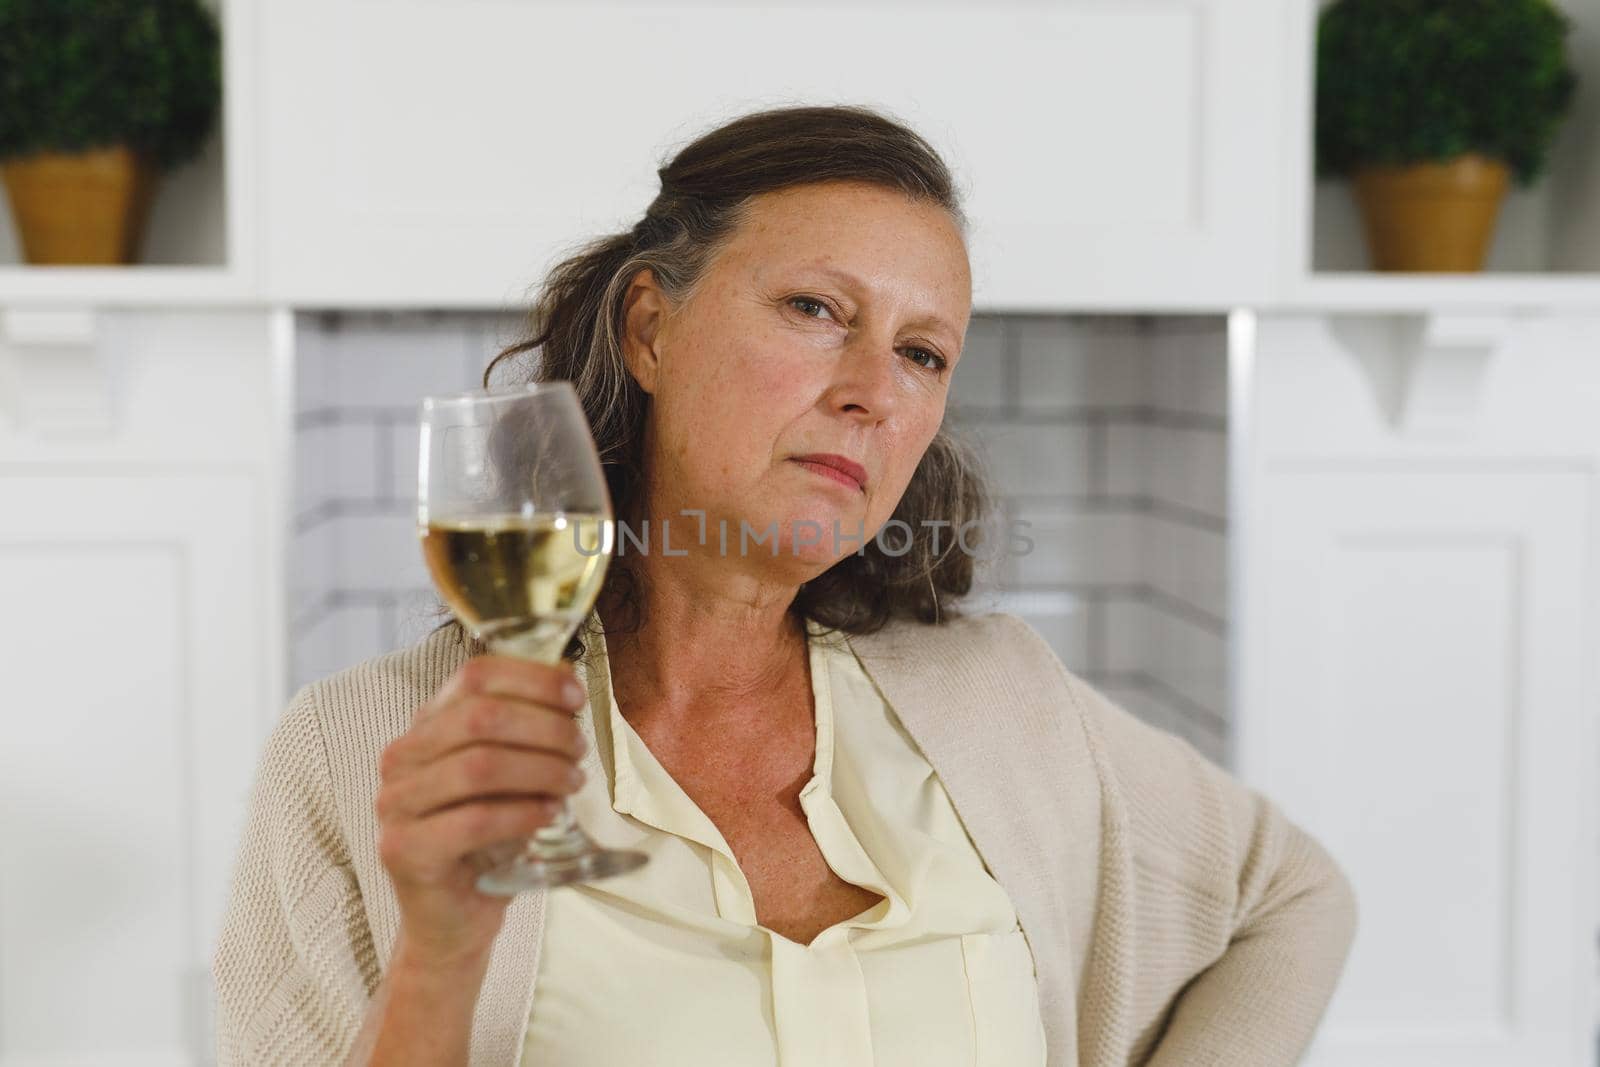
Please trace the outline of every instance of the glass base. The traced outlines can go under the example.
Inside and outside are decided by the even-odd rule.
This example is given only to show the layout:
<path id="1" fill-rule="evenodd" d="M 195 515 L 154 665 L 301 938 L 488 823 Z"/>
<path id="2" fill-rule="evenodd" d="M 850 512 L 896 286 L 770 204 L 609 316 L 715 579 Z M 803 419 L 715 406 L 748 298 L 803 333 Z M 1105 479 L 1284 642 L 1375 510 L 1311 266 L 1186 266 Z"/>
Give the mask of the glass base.
<path id="1" fill-rule="evenodd" d="M 524 853 L 501 866 L 480 875 L 476 882 L 477 889 L 487 894 L 510 896 L 522 891 L 593 881 L 632 871 L 643 865 L 648 858 L 645 853 L 631 850 L 616 850 L 595 848 L 575 855 L 558 858 L 544 858 Z"/>

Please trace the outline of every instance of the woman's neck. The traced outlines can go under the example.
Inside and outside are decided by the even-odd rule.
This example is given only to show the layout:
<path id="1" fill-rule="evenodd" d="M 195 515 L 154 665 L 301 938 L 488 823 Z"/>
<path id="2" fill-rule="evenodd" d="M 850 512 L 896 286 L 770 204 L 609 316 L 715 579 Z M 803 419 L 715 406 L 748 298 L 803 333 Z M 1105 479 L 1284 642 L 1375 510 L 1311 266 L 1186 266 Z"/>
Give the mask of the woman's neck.
<path id="1" fill-rule="evenodd" d="M 798 590 L 761 581 L 758 576 L 735 572 L 722 561 L 693 556 L 664 558 L 639 556 L 627 562 L 632 575 L 631 592 L 637 598 L 640 626 L 635 632 L 606 633 L 607 656 L 619 708 L 632 720 L 635 713 L 648 707 L 651 719 L 694 720 L 699 710 L 760 706 L 762 698 L 783 691 L 807 670 L 805 622 L 788 610 Z M 600 607 L 603 623 L 625 617 L 614 605 Z"/>

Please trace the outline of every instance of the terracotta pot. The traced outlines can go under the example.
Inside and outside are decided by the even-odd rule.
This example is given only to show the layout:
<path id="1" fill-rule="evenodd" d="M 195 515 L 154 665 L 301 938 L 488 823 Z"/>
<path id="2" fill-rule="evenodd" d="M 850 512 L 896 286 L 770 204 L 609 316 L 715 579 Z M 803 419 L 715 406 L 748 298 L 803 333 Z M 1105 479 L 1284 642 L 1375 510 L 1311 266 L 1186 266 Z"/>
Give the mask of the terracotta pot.
<path id="1" fill-rule="evenodd" d="M 136 260 L 155 185 L 156 174 L 149 163 L 123 145 L 71 154 L 45 152 L 12 159 L 1 165 L 26 260 L 33 264 L 74 265 L 127 264 Z"/>
<path id="2" fill-rule="evenodd" d="M 1355 194 L 1361 211 L 1369 251 L 1376 269 L 1387 271 L 1480 272 L 1491 244 L 1499 208 L 1509 184 L 1509 168 L 1501 161 L 1477 154 L 1465 154 L 1447 162 L 1361 169 L 1353 175 Z"/>

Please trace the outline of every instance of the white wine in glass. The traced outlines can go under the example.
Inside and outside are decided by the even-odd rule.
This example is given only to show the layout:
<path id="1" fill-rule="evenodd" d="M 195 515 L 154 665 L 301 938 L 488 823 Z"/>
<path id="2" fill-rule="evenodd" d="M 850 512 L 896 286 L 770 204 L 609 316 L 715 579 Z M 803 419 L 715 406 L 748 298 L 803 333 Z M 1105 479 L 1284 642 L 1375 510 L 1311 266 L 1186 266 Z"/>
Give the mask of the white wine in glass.
<path id="1" fill-rule="evenodd" d="M 555 665 L 578 626 L 589 616 L 603 583 L 614 542 L 612 507 L 591 433 L 571 383 L 556 380 L 501 390 L 428 397 L 422 401 L 420 424 L 418 528 L 425 560 L 437 589 L 460 623 L 497 653 Z M 576 823 L 565 797 L 557 818 L 512 853 L 501 846 L 484 852 L 489 867 L 476 880 L 479 890 L 499 895 L 593 880 L 631 871 L 647 860 L 642 852 L 599 848 Z"/>

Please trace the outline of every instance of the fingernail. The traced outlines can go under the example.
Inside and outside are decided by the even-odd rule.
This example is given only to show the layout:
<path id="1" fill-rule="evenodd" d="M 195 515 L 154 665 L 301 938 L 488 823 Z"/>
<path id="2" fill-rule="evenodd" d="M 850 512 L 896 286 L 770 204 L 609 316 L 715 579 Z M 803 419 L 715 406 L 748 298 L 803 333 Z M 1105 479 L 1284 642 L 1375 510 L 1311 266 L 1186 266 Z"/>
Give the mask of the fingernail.
<path id="1" fill-rule="evenodd" d="M 569 769 L 569 780 L 573 789 L 580 788 L 585 780 L 584 772 L 579 768 L 575 766 Z"/>
<path id="2" fill-rule="evenodd" d="M 582 705 L 584 698 L 584 693 L 581 687 L 573 680 L 568 680 L 563 684 L 562 693 L 565 701 L 575 708 Z"/>

